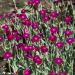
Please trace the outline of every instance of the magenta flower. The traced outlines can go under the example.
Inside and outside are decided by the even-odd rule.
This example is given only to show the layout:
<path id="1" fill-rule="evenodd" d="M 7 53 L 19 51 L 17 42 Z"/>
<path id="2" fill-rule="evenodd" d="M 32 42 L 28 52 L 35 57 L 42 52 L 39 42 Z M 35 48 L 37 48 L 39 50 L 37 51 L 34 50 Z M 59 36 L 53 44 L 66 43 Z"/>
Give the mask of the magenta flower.
<path id="1" fill-rule="evenodd" d="M 46 15 L 47 11 L 46 9 L 43 9 L 39 11 L 40 15 L 43 17 Z"/>
<path id="2" fill-rule="evenodd" d="M 64 46 L 64 42 L 58 42 L 55 44 L 57 48 L 63 48 Z"/>
<path id="3" fill-rule="evenodd" d="M 21 13 L 25 13 L 26 11 L 27 10 L 23 9 L 22 8 Z"/>
<path id="4" fill-rule="evenodd" d="M 50 14 L 50 19 L 51 17 L 54 21 L 55 18 L 59 16 L 59 12 L 57 11 L 52 11 Z"/>
<path id="5" fill-rule="evenodd" d="M 17 46 L 17 48 L 21 48 L 25 46 L 25 44 L 23 43 L 19 43 L 15 46 Z"/>
<path id="6" fill-rule="evenodd" d="M 33 57 L 33 61 L 37 64 L 40 65 L 38 64 L 42 64 L 42 58 L 41 58 L 37 55 Z"/>
<path id="7" fill-rule="evenodd" d="M 54 71 L 50 71 L 50 74 L 48 75 L 56 75 L 58 74 Z"/>
<path id="8" fill-rule="evenodd" d="M 29 5 L 36 6 L 40 3 L 40 0 L 29 0 L 28 3 Z"/>
<path id="9" fill-rule="evenodd" d="M 23 20 L 26 19 L 27 19 L 27 18 L 26 14 L 23 13 L 18 15 L 19 19 Z"/>
<path id="10" fill-rule="evenodd" d="M 61 72 L 60 71 L 59 75 L 67 75 L 69 74 L 65 71 Z"/>
<path id="11" fill-rule="evenodd" d="M 33 0 L 33 6 L 38 6 L 36 5 L 40 4 L 40 0 Z"/>
<path id="12" fill-rule="evenodd" d="M 22 20 L 22 24 L 23 24 L 28 27 L 32 26 L 31 25 L 31 21 L 28 19 L 24 20 Z"/>
<path id="13" fill-rule="evenodd" d="M 75 42 L 75 39 L 71 37 L 69 38 L 67 38 L 66 42 L 69 44 L 71 44 Z"/>
<path id="14" fill-rule="evenodd" d="M 23 38 L 28 39 L 26 38 L 30 38 L 30 34 L 28 33 L 24 33 L 23 36 Z"/>
<path id="15" fill-rule="evenodd" d="M 40 40 L 40 36 L 39 35 L 35 35 L 33 36 L 32 37 L 32 42 L 39 42 Z"/>
<path id="16" fill-rule="evenodd" d="M 64 18 L 64 22 L 68 24 L 72 22 L 72 17 L 71 16 L 67 16 L 65 17 Z"/>
<path id="17" fill-rule="evenodd" d="M 33 59 L 33 58 L 32 54 L 27 53 L 25 56 L 25 57 L 29 59 Z"/>
<path id="18" fill-rule="evenodd" d="M 25 45 L 21 46 L 21 49 L 26 52 L 29 52 L 30 51 L 28 47 L 28 45 Z"/>
<path id="19" fill-rule="evenodd" d="M 41 46 L 40 49 L 42 53 L 44 53 L 48 52 L 48 50 L 47 46 Z"/>
<path id="20" fill-rule="evenodd" d="M 34 22 L 36 21 L 32 22 L 32 24 L 31 25 L 33 29 L 35 29 L 39 28 L 39 26 L 38 22 Z"/>
<path id="21" fill-rule="evenodd" d="M 15 36 L 15 40 L 18 41 L 22 39 L 22 36 L 20 34 L 16 34 Z"/>
<path id="22" fill-rule="evenodd" d="M 49 21 L 50 19 L 48 15 L 46 15 L 42 17 L 43 22 L 45 22 L 45 23 Z"/>
<path id="23" fill-rule="evenodd" d="M 3 37 L 1 35 L 0 37 L 0 42 L 4 41 L 3 40 Z"/>
<path id="24" fill-rule="evenodd" d="M 29 5 L 33 5 L 33 1 L 30 0 L 26 3 Z"/>
<path id="25" fill-rule="evenodd" d="M 3 30 L 9 30 L 9 26 L 6 24 L 4 24 L 1 26 Z"/>
<path id="26" fill-rule="evenodd" d="M 55 42 L 57 41 L 57 37 L 55 35 L 51 35 L 51 37 L 50 35 L 48 39 L 50 40 L 48 41 Z"/>
<path id="27" fill-rule="evenodd" d="M 65 30 L 64 31 L 65 36 L 69 36 L 73 34 L 73 32 L 71 30 L 67 29 Z"/>
<path id="28" fill-rule="evenodd" d="M 62 0 L 54 0 L 54 3 L 58 4 L 59 2 L 60 4 Z"/>
<path id="29" fill-rule="evenodd" d="M 61 65 L 63 63 L 63 59 L 59 57 L 57 57 L 54 59 L 54 63 L 58 65 Z"/>
<path id="30" fill-rule="evenodd" d="M 29 68 L 28 68 L 24 70 L 23 71 L 23 75 L 31 75 L 31 72 Z"/>
<path id="31" fill-rule="evenodd" d="M 8 40 L 10 41 L 14 40 L 15 37 L 11 34 L 10 34 L 8 35 L 7 36 Z"/>
<path id="32" fill-rule="evenodd" d="M 51 26 L 50 28 L 50 32 L 53 33 L 58 33 L 59 30 L 57 26 Z"/>
<path id="33" fill-rule="evenodd" d="M 3 15 L 0 15 L 0 20 L 3 19 Z"/>
<path id="34" fill-rule="evenodd" d="M 12 58 L 12 53 L 8 51 L 4 53 L 3 56 L 4 59 L 8 59 Z"/>
<path id="35" fill-rule="evenodd" d="M 28 46 L 29 51 L 31 51 L 35 48 L 31 45 Z"/>

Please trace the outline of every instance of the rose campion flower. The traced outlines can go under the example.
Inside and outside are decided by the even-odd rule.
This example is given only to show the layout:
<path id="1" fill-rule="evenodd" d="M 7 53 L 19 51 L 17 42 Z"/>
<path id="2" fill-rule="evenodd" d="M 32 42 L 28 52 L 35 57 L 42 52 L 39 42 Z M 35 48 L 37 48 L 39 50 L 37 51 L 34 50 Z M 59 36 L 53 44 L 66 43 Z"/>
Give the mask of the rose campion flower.
<path id="1" fill-rule="evenodd" d="M 47 10 L 45 9 L 43 9 L 39 11 L 39 14 L 42 16 L 40 17 L 44 17 L 47 13 Z"/>
<path id="2" fill-rule="evenodd" d="M 3 40 L 3 37 L 1 35 L 0 37 L 0 42 L 4 41 Z"/>
<path id="3" fill-rule="evenodd" d="M 10 41 L 14 40 L 15 37 L 11 34 L 10 34 L 8 35 L 7 36 L 8 40 Z"/>
<path id="4" fill-rule="evenodd" d="M 51 37 L 50 35 L 48 39 L 50 40 L 48 41 L 55 42 L 57 41 L 57 37 L 55 35 L 51 35 Z"/>
<path id="5" fill-rule="evenodd" d="M 30 51 L 28 47 L 28 45 L 22 45 L 21 48 L 23 51 L 28 52 Z"/>
<path id="6" fill-rule="evenodd" d="M 40 49 L 42 53 L 44 53 L 48 52 L 48 50 L 47 46 L 41 46 Z"/>
<path id="7" fill-rule="evenodd" d="M 40 36 L 36 35 L 35 35 L 33 36 L 32 37 L 32 42 L 39 42 L 40 40 Z"/>
<path id="8" fill-rule="evenodd" d="M 23 20 L 28 18 L 27 17 L 26 14 L 22 13 L 23 14 L 19 14 L 18 18 L 19 16 L 19 19 Z"/>
<path id="9" fill-rule="evenodd" d="M 54 63 L 58 65 L 64 64 L 63 63 L 63 59 L 59 57 L 55 57 L 57 58 L 54 58 Z"/>
<path id="10" fill-rule="evenodd" d="M 49 75 L 56 75 L 58 74 L 54 71 L 50 71 Z"/>
<path id="11" fill-rule="evenodd" d="M 3 57 L 4 59 L 8 59 L 12 58 L 12 53 L 8 51 L 6 52 L 4 52 Z"/>
<path id="12" fill-rule="evenodd" d="M 24 33 L 23 36 L 23 38 L 28 39 L 26 38 L 30 38 L 30 34 L 28 33 Z"/>
<path id="13" fill-rule="evenodd" d="M 64 42 L 58 42 L 55 44 L 57 48 L 63 48 L 64 46 Z"/>
<path id="14" fill-rule="evenodd" d="M 71 38 L 67 38 L 66 42 L 69 44 L 71 44 L 75 42 L 75 38 L 69 37 Z"/>
<path id="15" fill-rule="evenodd" d="M 73 34 L 73 31 L 69 30 L 71 29 L 68 29 L 64 30 L 64 32 L 65 36 L 69 36 Z"/>
<path id="16" fill-rule="evenodd" d="M 22 24 L 28 27 L 32 26 L 31 25 L 31 21 L 28 19 L 24 20 L 22 20 Z"/>
<path id="17" fill-rule="evenodd" d="M 41 58 L 37 55 L 33 57 L 33 62 L 34 62 L 39 65 L 42 64 L 42 58 Z"/>
<path id="18" fill-rule="evenodd" d="M 72 22 L 72 17 L 71 16 L 67 16 L 65 17 L 64 18 L 64 22 L 68 24 Z"/>
<path id="19" fill-rule="evenodd" d="M 27 68 L 23 70 L 23 75 L 31 75 L 31 72 L 29 68 Z"/>
<path id="20" fill-rule="evenodd" d="M 69 74 L 65 71 L 62 71 L 58 74 L 61 75 L 67 75 Z"/>
<path id="21" fill-rule="evenodd" d="M 33 29 L 35 29 L 39 28 L 39 23 L 34 21 L 34 23 L 33 21 L 31 25 Z"/>
<path id="22" fill-rule="evenodd" d="M 26 11 L 27 10 L 23 9 L 22 8 L 21 13 L 25 13 Z"/>
<path id="23" fill-rule="evenodd" d="M 40 0 L 33 0 L 33 5 L 35 6 L 40 4 Z"/>
<path id="24" fill-rule="evenodd" d="M 49 16 L 52 20 L 53 20 L 58 17 L 60 13 L 57 11 L 52 11 Z"/>
<path id="25" fill-rule="evenodd" d="M 44 15 L 46 16 L 42 17 L 43 22 L 45 22 L 45 23 L 49 21 L 50 19 L 48 15 Z"/>
<path id="26" fill-rule="evenodd" d="M 55 4 L 61 3 L 62 0 L 52 0 L 55 2 L 53 3 L 57 3 Z"/>
<path id="27" fill-rule="evenodd" d="M 34 6 L 38 6 L 40 2 L 40 0 L 29 0 L 28 3 L 30 5 Z"/>
<path id="28" fill-rule="evenodd" d="M 58 33 L 59 30 L 57 26 L 51 26 L 50 28 L 50 32 L 54 34 L 54 33 Z"/>

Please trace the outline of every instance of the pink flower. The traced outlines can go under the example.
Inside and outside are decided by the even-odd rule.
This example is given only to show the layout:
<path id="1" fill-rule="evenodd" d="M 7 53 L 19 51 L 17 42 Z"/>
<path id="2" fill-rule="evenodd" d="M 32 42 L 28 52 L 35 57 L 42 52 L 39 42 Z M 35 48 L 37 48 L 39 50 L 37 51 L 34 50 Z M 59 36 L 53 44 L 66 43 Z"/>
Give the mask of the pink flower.
<path id="1" fill-rule="evenodd" d="M 0 42 L 4 41 L 3 40 L 3 37 L 1 35 L 0 37 Z"/>
<path id="2" fill-rule="evenodd" d="M 27 19 L 27 18 L 26 14 L 23 13 L 18 15 L 19 19 L 23 20 L 26 19 Z"/>
<path id="3" fill-rule="evenodd" d="M 3 15 L 0 15 L 0 20 L 3 19 Z"/>
<path id="4" fill-rule="evenodd" d="M 33 1 L 30 0 L 26 3 L 29 5 L 33 5 Z"/>
<path id="5" fill-rule="evenodd" d="M 40 0 L 33 0 L 33 5 L 36 6 L 39 4 L 40 4 Z"/>
<path id="6" fill-rule="evenodd" d="M 29 52 L 30 51 L 28 47 L 28 45 L 25 45 L 25 44 L 21 46 L 21 49 L 26 52 Z"/>
<path id="7" fill-rule="evenodd" d="M 24 33 L 23 36 L 23 38 L 28 39 L 26 38 L 30 38 L 30 34 L 28 33 Z"/>
<path id="8" fill-rule="evenodd" d="M 56 45 L 57 48 L 63 48 L 64 44 L 64 42 L 57 42 Z"/>
<path id="9" fill-rule="evenodd" d="M 63 59 L 59 57 L 56 57 L 54 60 L 55 64 L 60 65 L 63 63 Z"/>
<path id="10" fill-rule="evenodd" d="M 67 75 L 69 74 L 65 71 L 63 71 L 58 74 L 60 75 Z"/>
<path id="11" fill-rule="evenodd" d="M 22 24 L 23 24 L 28 27 L 32 26 L 31 25 L 31 21 L 28 19 L 24 20 L 22 20 Z"/>
<path id="12" fill-rule="evenodd" d="M 47 46 L 41 46 L 40 48 L 41 52 L 45 53 L 49 51 L 48 50 Z"/>
<path id="13" fill-rule="evenodd" d="M 45 22 L 45 23 L 49 21 L 50 19 L 48 15 L 46 15 L 42 17 L 43 22 Z"/>
<path id="14" fill-rule="evenodd" d="M 29 52 L 30 51 L 31 51 L 35 48 L 31 45 L 28 45 Z"/>
<path id="15" fill-rule="evenodd" d="M 51 35 L 51 37 L 50 35 L 48 39 L 50 40 L 48 41 L 55 42 L 57 41 L 57 37 L 55 35 Z"/>
<path id="16" fill-rule="evenodd" d="M 20 34 L 16 34 L 15 37 L 16 41 L 18 41 L 22 39 L 22 36 Z"/>
<path id="17" fill-rule="evenodd" d="M 26 11 L 27 10 L 23 9 L 22 8 L 21 13 L 25 13 Z"/>
<path id="18" fill-rule="evenodd" d="M 57 26 L 51 26 L 50 28 L 50 32 L 53 33 L 58 33 L 59 30 Z"/>
<path id="19" fill-rule="evenodd" d="M 8 51 L 4 53 L 3 56 L 4 59 L 8 59 L 12 58 L 12 53 Z"/>
<path id="20" fill-rule="evenodd" d="M 14 40 L 15 37 L 11 34 L 10 34 L 8 35 L 7 36 L 8 40 L 10 41 Z"/>
<path id="21" fill-rule="evenodd" d="M 33 57 L 33 61 L 37 64 L 40 65 L 38 64 L 42 64 L 42 58 L 41 58 L 37 55 Z"/>
<path id="22" fill-rule="evenodd" d="M 23 71 L 23 75 L 31 75 L 31 72 L 29 68 L 28 68 L 24 70 Z"/>
<path id="23" fill-rule="evenodd" d="M 69 36 L 73 34 L 73 32 L 71 30 L 67 29 L 65 30 L 64 31 L 65 36 Z"/>
<path id="24" fill-rule="evenodd" d="M 0 27 L 4 30 L 9 30 L 9 26 L 6 24 L 4 24 Z"/>
<path id="25" fill-rule="evenodd" d="M 58 74 L 54 71 L 50 71 L 50 74 L 48 75 L 56 75 Z"/>
<path id="26" fill-rule="evenodd" d="M 68 24 L 72 22 L 72 17 L 71 16 L 67 16 L 65 17 L 64 18 L 64 22 Z"/>
<path id="27" fill-rule="evenodd" d="M 75 39 L 71 37 L 69 38 L 67 38 L 66 42 L 69 44 L 71 44 L 75 42 Z"/>
<path id="28" fill-rule="evenodd" d="M 53 11 L 50 13 L 50 17 L 53 19 L 54 19 L 59 16 L 59 12 L 57 11 Z"/>
<path id="29" fill-rule="evenodd" d="M 32 22 L 32 24 L 31 25 L 33 29 L 35 29 L 39 28 L 39 26 L 38 22 L 34 22 L 36 21 Z"/>
<path id="30" fill-rule="evenodd" d="M 35 35 L 33 36 L 32 37 L 32 42 L 39 42 L 40 40 L 40 36 L 36 35 Z"/>
<path id="31" fill-rule="evenodd" d="M 29 0 L 28 3 L 30 5 L 35 6 L 39 5 L 40 1 L 41 0 Z"/>
<path id="32" fill-rule="evenodd" d="M 43 17 L 46 15 L 47 11 L 46 9 L 43 9 L 39 11 L 40 15 Z"/>
<path id="33" fill-rule="evenodd" d="M 54 3 L 58 4 L 59 2 L 60 4 L 62 0 L 54 0 Z"/>

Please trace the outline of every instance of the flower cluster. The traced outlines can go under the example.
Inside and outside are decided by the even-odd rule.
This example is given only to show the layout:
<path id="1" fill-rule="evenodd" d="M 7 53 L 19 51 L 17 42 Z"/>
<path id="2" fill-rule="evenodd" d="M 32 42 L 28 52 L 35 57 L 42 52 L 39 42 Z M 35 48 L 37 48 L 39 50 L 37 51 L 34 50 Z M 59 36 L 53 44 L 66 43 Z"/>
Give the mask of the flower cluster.
<path id="1" fill-rule="evenodd" d="M 53 0 L 53 2 L 54 8 L 49 10 L 45 8 L 41 7 L 41 9 L 39 8 L 41 4 L 41 0 L 28 0 L 27 3 L 27 7 L 31 9 L 24 8 L 19 11 L 20 12 L 12 13 L 13 12 L 6 14 L 9 16 L 3 15 L 0 19 L 4 19 L 4 22 L 1 26 L 1 30 L 3 31 L 3 35 L 1 36 L 0 37 L 0 42 L 4 43 L 0 45 L 4 46 L 3 47 L 4 52 L 2 56 L 6 60 L 11 62 L 9 66 L 11 65 L 11 67 L 15 73 L 12 73 L 17 75 L 16 72 L 17 71 L 21 68 L 22 70 L 22 74 L 25 75 L 69 75 L 73 75 L 71 64 L 72 65 L 74 64 L 70 62 L 73 62 L 72 57 L 73 52 L 73 48 L 72 47 L 75 43 L 74 30 L 74 26 L 72 22 L 73 22 L 73 16 L 69 14 L 70 15 L 65 15 L 65 11 L 63 17 L 62 15 L 62 11 L 60 7 L 60 3 L 62 7 L 62 1 L 60 0 Z M 54 9 L 58 7 L 60 9 Z M 32 14 L 31 11 L 34 11 Z M 6 21 L 8 22 L 5 23 L 5 21 Z M 19 69 L 19 66 L 22 66 L 20 67 Z M 66 65 L 67 69 L 65 67 Z M 71 67 L 71 72 L 70 70 Z M 71 52 L 72 54 L 70 54 Z M 35 9 L 36 8 L 38 9 Z M 70 72 L 72 73 L 69 73 Z"/>

